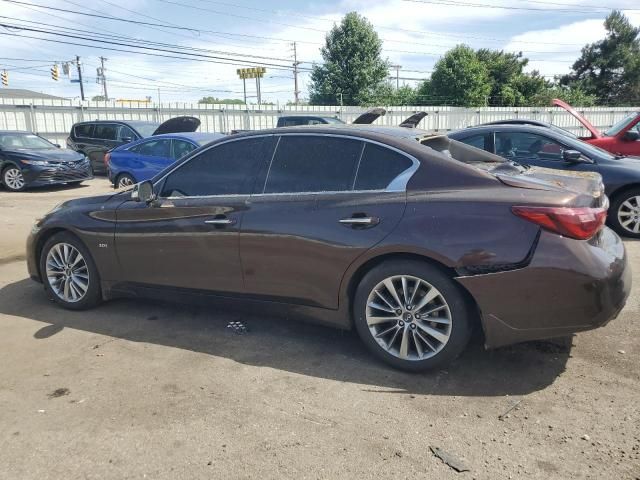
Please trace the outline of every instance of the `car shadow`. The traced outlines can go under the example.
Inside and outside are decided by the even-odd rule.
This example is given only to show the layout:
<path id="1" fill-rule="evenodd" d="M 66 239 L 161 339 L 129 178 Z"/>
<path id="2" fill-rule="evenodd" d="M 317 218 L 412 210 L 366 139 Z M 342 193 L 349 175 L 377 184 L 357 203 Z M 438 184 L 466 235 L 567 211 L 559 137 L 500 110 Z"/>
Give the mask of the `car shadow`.
<path id="1" fill-rule="evenodd" d="M 367 352 L 355 333 L 261 315 L 259 311 L 249 314 L 221 310 L 214 304 L 208 307 L 153 302 L 144 300 L 117 300 L 105 303 L 91 311 L 77 312 L 64 310 L 47 298 L 40 285 L 27 278 L 0 288 L 0 313 L 42 322 L 44 326 L 33 334 L 35 339 L 45 340 L 67 328 L 75 329 L 133 342 L 142 342 L 182 349 L 230 359 L 243 364 L 277 369 L 298 374 L 360 384 L 365 390 L 422 395 L 488 396 L 522 395 L 548 387 L 565 369 L 571 347 L 545 342 L 533 342 L 485 352 L 479 338 L 473 340 L 465 353 L 445 369 L 424 374 L 411 374 L 397 371 L 379 362 Z M 249 330 L 241 335 L 228 326 L 229 322 L 241 322 Z"/>

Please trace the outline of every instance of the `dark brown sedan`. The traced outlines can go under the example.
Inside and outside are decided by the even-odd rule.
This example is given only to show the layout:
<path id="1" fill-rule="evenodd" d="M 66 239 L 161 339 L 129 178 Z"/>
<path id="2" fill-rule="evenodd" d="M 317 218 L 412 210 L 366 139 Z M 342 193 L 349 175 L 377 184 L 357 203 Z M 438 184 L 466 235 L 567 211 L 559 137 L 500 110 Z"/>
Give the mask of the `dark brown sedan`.
<path id="1" fill-rule="evenodd" d="M 408 370 L 432 368 L 447 363 L 463 351 L 475 326 L 481 327 L 487 347 L 558 336 L 601 326 L 620 313 L 630 289 L 630 273 L 623 244 L 615 233 L 603 226 L 608 204 L 598 174 L 574 174 L 522 167 L 445 137 L 430 137 L 419 130 L 365 126 L 324 126 L 263 131 L 224 138 L 199 149 L 153 179 L 125 192 L 65 202 L 36 223 L 28 242 L 28 266 L 32 278 L 43 283 L 49 296 L 66 308 L 83 310 L 113 297 L 137 295 L 166 298 L 170 295 L 191 301 L 211 297 L 240 306 L 250 305 L 253 311 L 283 310 L 292 316 L 346 329 L 355 327 L 368 349 L 391 365 Z"/>

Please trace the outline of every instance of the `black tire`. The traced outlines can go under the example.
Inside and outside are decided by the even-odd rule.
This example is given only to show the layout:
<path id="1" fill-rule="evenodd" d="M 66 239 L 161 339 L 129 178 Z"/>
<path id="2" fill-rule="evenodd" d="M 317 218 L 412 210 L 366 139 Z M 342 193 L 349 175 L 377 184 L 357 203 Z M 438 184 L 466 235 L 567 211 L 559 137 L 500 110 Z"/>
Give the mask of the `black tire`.
<path id="1" fill-rule="evenodd" d="M 630 188 L 615 195 L 608 212 L 608 223 L 619 235 L 634 238 L 640 238 L 640 231 L 633 233 L 633 225 L 638 224 L 640 229 L 640 188 Z M 636 220 L 632 221 L 630 225 L 624 226 L 620 217 L 621 209 L 624 211 L 623 218 L 635 218 Z M 639 208 L 637 211 L 627 208 L 629 204 L 625 204 L 628 200 L 631 206 Z M 631 215 L 625 216 L 628 212 Z M 635 197 L 638 197 L 637 202 Z"/>
<path id="2" fill-rule="evenodd" d="M 26 186 L 26 182 L 24 179 L 22 172 L 20 168 L 11 164 L 3 169 L 2 174 L 2 183 L 6 189 L 12 192 L 19 192 L 25 190 Z M 18 175 L 22 182 L 21 186 L 17 186 L 15 180 L 15 175 Z"/>
<path id="3" fill-rule="evenodd" d="M 45 290 L 50 298 L 65 308 L 72 310 L 83 310 L 91 308 L 97 305 L 101 302 L 102 298 L 99 274 L 92 257 L 89 251 L 86 247 L 76 236 L 69 232 L 62 232 L 54 235 L 46 241 L 41 252 L 39 261 L 41 276 Z M 81 298 L 75 301 L 67 301 L 56 293 L 47 274 L 47 267 L 46 263 L 49 252 L 55 247 L 61 244 L 67 244 L 73 246 L 82 256 L 86 264 L 88 276 L 88 286 L 85 293 Z"/>
<path id="4" fill-rule="evenodd" d="M 131 175 L 126 173 L 122 173 L 117 176 L 114 183 L 114 187 L 117 188 L 126 188 L 130 186 L 135 184 L 136 182 L 135 178 Z M 129 183 L 126 182 L 131 182 Z"/>
<path id="5" fill-rule="evenodd" d="M 393 367 L 403 370 L 415 372 L 430 370 L 444 366 L 462 353 L 469 341 L 472 329 L 472 312 L 464 295 L 448 276 L 439 269 L 425 262 L 408 260 L 396 260 L 382 263 L 366 273 L 356 290 L 353 306 L 353 314 L 356 330 L 367 348 L 377 357 Z M 367 322 L 367 310 L 374 312 L 368 305 L 370 293 L 386 279 L 398 276 L 406 276 L 420 279 L 434 287 L 441 294 L 433 302 L 445 301 L 448 309 L 442 309 L 449 318 L 449 326 L 428 322 L 429 316 L 425 317 L 426 305 L 422 310 L 421 319 L 412 317 L 404 322 L 400 320 L 373 327 L 383 329 L 396 325 L 402 332 L 409 327 L 426 336 L 420 326 L 448 329 L 448 341 L 440 343 L 429 337 L 436 348 L 429 351 L 421 348 L 431 356 L 427 358 L 419 356 L 416 343 L 412 343 L 415 356 L 413 359 L 404 359 L 399 357 L 400 351 L 396 354 L 391 353 L 378 343 Z M 414 304 L 419 303 L 419 299 L 427 296 L 420 290 Z M 415 336 L 410 329 L 408 334 L 414 337 L 408 342 L 417 342 Z M 416 313 L 406 311 L 403 306 L 403 318 L 408 313 Z M 427 306 L 434 305 L 442 305 L 442 303 L 426 303 Z M 396 315 L 397 313 L 382 313 L 382 315 Z M 424 293 L 428 292 L 428 286 L 424 285 Z"/>

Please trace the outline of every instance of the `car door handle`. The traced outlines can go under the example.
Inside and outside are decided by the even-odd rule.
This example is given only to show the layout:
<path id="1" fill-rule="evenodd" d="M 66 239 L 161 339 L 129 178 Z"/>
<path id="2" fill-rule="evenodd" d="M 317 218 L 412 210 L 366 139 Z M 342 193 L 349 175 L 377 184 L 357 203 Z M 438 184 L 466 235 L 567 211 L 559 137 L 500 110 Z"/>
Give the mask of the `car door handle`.
<path id="1" fill-rule="evenodd" d="M 235 223 L 235 220 L 230 219 L 226 218 L 218 218 L 214 219 L 204 221 L 205 224 L 222 225 L 231 225 Z"/>
<path id="2" fill-rule="evenodd" d="M 375 217 L 351 217 L 345 218 L 339 220 L 340 223 L 345 225 L 360 226 L 373 226 L 379 224 L 379 218 Z"/>

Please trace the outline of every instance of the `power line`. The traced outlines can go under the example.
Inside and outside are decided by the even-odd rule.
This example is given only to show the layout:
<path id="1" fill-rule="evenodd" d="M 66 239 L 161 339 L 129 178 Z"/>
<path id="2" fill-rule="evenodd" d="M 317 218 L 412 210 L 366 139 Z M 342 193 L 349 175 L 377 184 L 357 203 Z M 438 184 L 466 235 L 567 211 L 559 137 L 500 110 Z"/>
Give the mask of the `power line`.
<path id="1" fill-rule="evenodd" d="M 428 4 L 444 5 L 477 8 L 502 9 L 504 10 L 527 11 L 534 11 L 549 12 L 550 8 L 532 7 L 520 7 L 508 5 L 500 5 L 468 2 L 452 0 L 402 0 L 406 2 Z M 553 13 L 593 13 L 593 10 L 581 8 L 564 8 L 556 9 L 552 9 Z M 610 12 L 614 8 L 606 7 Z M 629 10 L 638 10 L 636 9 L 626 9 Z"/>

